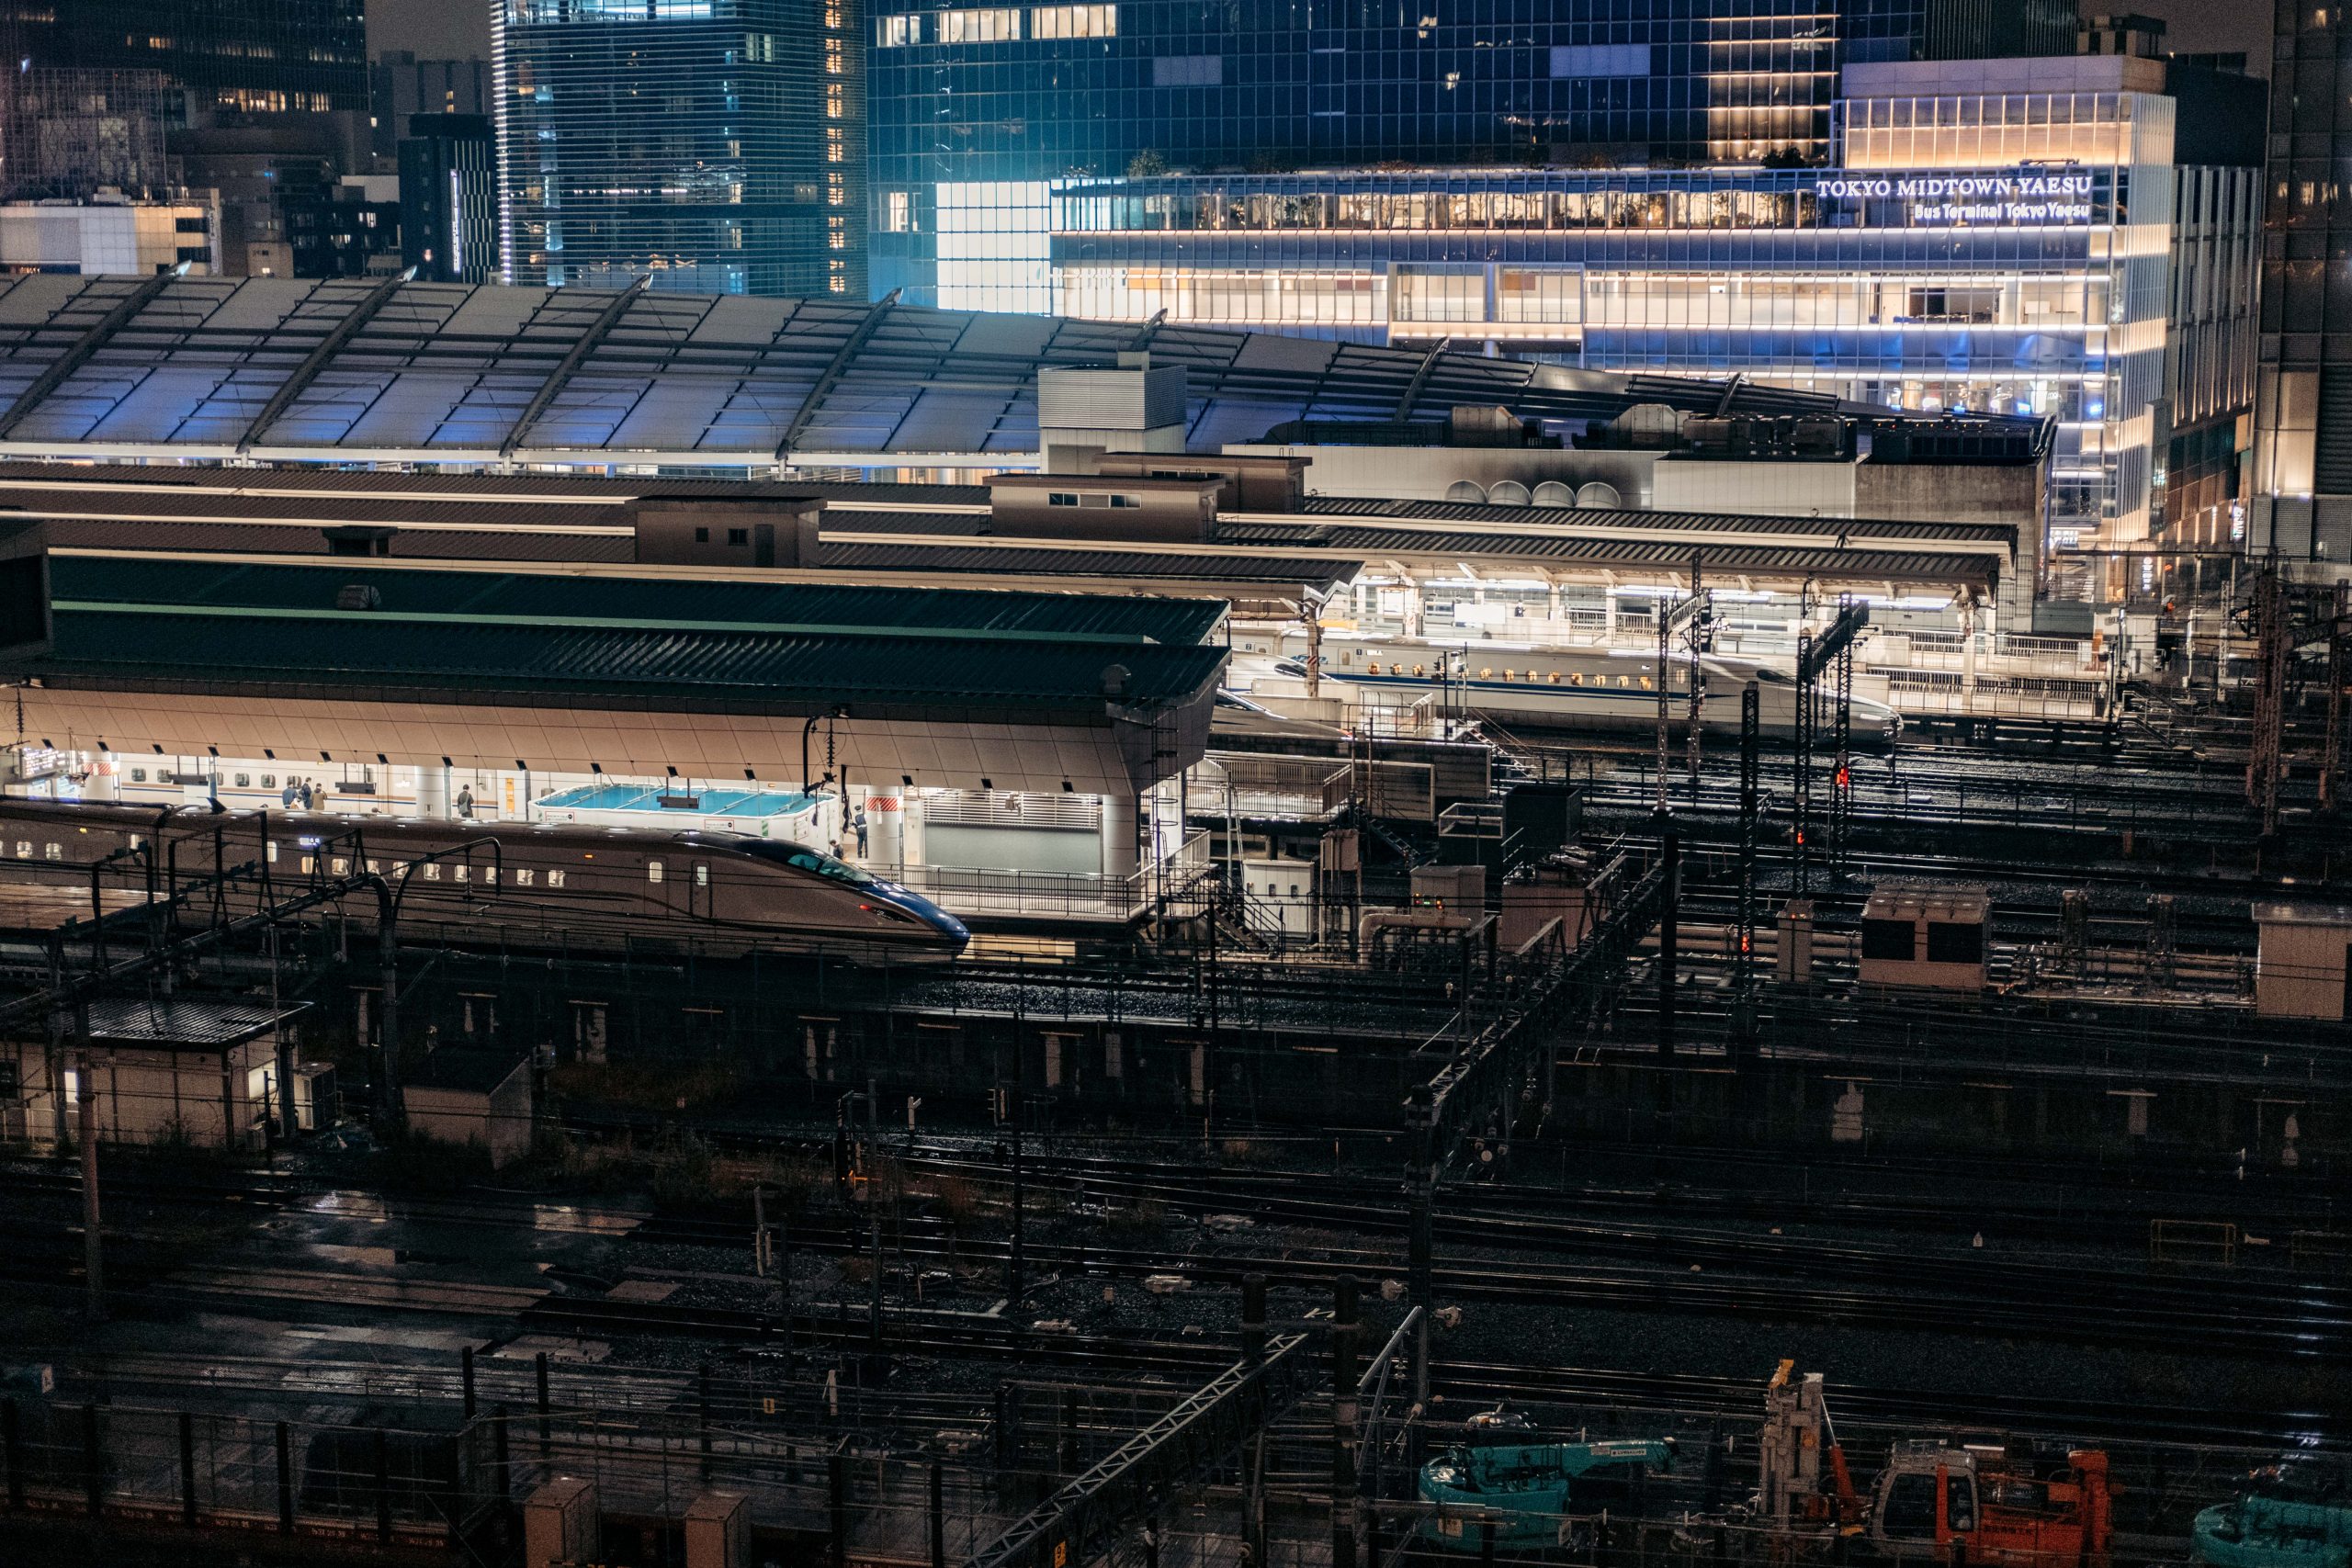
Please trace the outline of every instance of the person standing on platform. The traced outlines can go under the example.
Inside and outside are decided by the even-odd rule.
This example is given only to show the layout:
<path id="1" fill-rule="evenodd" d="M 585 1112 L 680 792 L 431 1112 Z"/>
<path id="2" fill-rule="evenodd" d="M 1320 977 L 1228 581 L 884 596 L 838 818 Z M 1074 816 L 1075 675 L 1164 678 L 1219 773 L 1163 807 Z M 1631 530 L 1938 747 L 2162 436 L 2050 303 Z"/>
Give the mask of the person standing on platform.
<path id="1" fill-rule="evenodd" d="M 857 856 L 861 861 L 867 857 L 868 850 L 868 826 L 865 809 L 862 806 L 856 809 L 854 820 L 854 828 Z"/>
<path id="2" fill-rule="evenodd" d="M 472 820 L 476 803 L 469 786 L 461 786 L 455 804 L 458 818 L 462 820 Z"/>

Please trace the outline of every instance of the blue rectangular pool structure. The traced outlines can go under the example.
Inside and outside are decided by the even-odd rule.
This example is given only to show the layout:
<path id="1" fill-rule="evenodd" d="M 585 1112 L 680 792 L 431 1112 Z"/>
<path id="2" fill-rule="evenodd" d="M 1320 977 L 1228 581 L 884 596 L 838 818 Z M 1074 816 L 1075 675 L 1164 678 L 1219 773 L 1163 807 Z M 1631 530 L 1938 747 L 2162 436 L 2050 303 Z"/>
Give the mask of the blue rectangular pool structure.
<path id="1" fill-rule="evenodd" d="M 806 814 L 813 807 L 816 798 L 801 792 L 780 792 L 730 788 L 699 793 L 671 787 L 622 784 L 591 784 L 557 791 L 532 803 L 540 811 L 643 812 L 650 818 L 712 817 L 784 818 Z M 691 805 L 666 805 L 664 801 L 695 802 Z"/>
<path id="2" fill-rule="evenodd" d="M 600 827 L 703 831 L 805 840 L 821 848 L 839 839 L 842 820 L 837 797 L 794 791 L 730 787 L 699 791 L 674 783 L 664 785 L 598 784 L 560 789 L 533 801 L 530 815 L 536 821 Z"/>

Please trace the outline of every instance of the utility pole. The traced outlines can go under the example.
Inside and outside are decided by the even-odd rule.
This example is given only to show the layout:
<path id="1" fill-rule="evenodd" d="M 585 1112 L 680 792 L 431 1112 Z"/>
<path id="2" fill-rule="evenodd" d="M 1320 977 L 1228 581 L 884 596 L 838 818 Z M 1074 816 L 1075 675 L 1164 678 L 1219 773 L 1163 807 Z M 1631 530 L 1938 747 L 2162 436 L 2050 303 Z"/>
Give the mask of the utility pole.
<path id="1" fill-rule="evenodd" d="M 1758 919 L 1756 878 L 1761 808 L 1759 789 L 1760 686 L 1752 679 L 1744 686 L 1741 696 L 1737 927 L 1735 964 L 1735 1069 L 1744 1067 L 1753 1048 L 1757 994 L 1755 953 Z"/>
<path id="2" fill-rule="evenodd" d="M 78 1137 L 84 1206 L 85 1284 L 87 1314 L 92 1323 L 104 1322 L 106 1314 L 98 1164 L 99 1128 L 93 1057 L 85 1049 L 79 1058 Z"/>
<path id="3" fill-rule="evenodd" d="M 1693 809 L 1697 808 L 1702 773 L 1702 737 L 1705 684 L 1702 658 L 1710 639 L 1712 626 L 1712 598 L 1702 584 L 1702 558 L 1694 552 L 1691 565 L 1691 592 L 1696 604 L 1687 626 L 1688 711 L 1685 742 L 1687 771 Z"/>
<path id="4" fill-rule="evenodd" d="M 1836 763 L 1832 782 L 1830 864 L 1833 877 L 1841 881 L 1847 876 L 1848 839 L 1851 810 L 1850 714 L 1854 638 L 1849 636 L 1840 642 L 1834 666 L 1834 697 L 1833 729 Z M 1851 604 L 1851 594 L 1840 596 L 1841 619 Z"/>
<path id="5" fill-rule="evenodd" d="M 2329 604 L 2325 742 L 2319 780 L 2319 802 L 2322 811 L 2334 812 L 2339 808 L 2344 730 L 2346 727 L 2346 684 L 2352 682 L 2352 583 L 2339 579 L 2333 592 Z"/>
<path id="6" fill-rule="evenodd" d="M 1658 934 L 1657 976 L 1657 1058 L 1659 1068 L 1671 1067 L 1675 1055 L 1678 952 L 1679 847 L 1678 829 L 1670 813 L 1662 809 L 1654 818 L 1659 837 L 1663 880 Z"/>
<path id="7" fill-rule="evenodd" d="M 1357 1480 L 1354 1458 L 1358 1407 L 1357 1337 L 1358 1334 L 1357 1285 L 1352 1276 L 1341 1275 L 1334 1282 L 1334 1308 L 1330 1339 L 1333 1388 L 1331 1503 L 1332 1568 L 1355 1568 L 1357 1557 L 1354 1520 L 1357 1500 Z"/>
<path id="8" fill-rule="evenodd" d="M 2284 694 L 2292 650 L 2282 583 L 2276 558 L 2267 558 L 2260 567 L 2255 582 L 2252 610 L 2253 630 L 2257 643 L 2256 690 L 2246 778 L 2246 799 L 2261 815 L 2263 839 L 2274 838 L 2278 830 L 2279 783 L 2283 768 Z M 2120 667 L 2120 649 L 2113 656 Z"/>
<path id="9" fill-rule="evenodd" d="M 1668 809 L 1668 772 L 1671 705 L 1670 686 L 1672 630 L 1675 618 L 1672 613 L 1671 589 L 1662 591 L 1654 602 L 1657 636 L 1657 706 L 1655 814 L 1662 818 Z"/>
<path id="10" fill-rule="evenodd" d="M 1024 1214 L 1025 1189 L 1018 1089 L 1008 1089 L 1003 1091 L 1011 1127 L 1012 1206 L 1009 1252 L 1008 1299 L 1016 1303 L 1025 1290 Z"/>
<path id="11" fill-rule="evenodd" d="M 1792 784 L 1792 894 L 1802 897 L 1810 892 L 1810 846 L 1807 842 L 1811 826 L 1812 766 L 1815 734 L 1816 683 L 1810 674 L 1814 637 L 1808 628 L 1798 635 L 1793 720 L 1795 740 Z"/>

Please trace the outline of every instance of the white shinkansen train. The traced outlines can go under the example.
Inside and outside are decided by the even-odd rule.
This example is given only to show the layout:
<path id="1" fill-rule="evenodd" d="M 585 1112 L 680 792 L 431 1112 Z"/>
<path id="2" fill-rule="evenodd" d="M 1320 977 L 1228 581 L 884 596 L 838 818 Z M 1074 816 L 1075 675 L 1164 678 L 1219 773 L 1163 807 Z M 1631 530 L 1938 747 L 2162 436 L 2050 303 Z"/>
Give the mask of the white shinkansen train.
<path id="1" fill-rule="evenodd" d="M 1388 637 L 1326 637 L 1320 678 L 1350 688 L 1359 701 L 1374 705 L 1404 706 L 1430 695 L 1522 726 L 1595 730 L 1654 730 L 1658 701 L 1657 656 L 1647 650 L 1541 648 L 1525 644 Z M 1792 671 L 1750 660 L 1710 654 L 1699 658 L 1703 684 L 1702 733 L 1737 737 L 1742 687 L 1753 680 L 1758 687 L 1761 734 L 1783 741 L 1794 739 L 1797 688 Z M 1901 728 L 1900 715 L 1885 703 L 1853 696 L 1849 707 L 1850 738 L 1856 745 L 1889 746 Z M 1689 659 L 1679 654 L 1668 665 L 1672 723 L 1679 729 L 1687 711 Z M 1284 676 L 1304 677 L 1306 667 L 1294 655 L 1274 666 Z"/>
<path id="2" fill-rule="evenodd" d="M 916 893 L 801 844 L 730 833 L 412 820 L 325 813 L 280 814 L 66 804 L 0 799 L 0 886 L 55 888 L 87 901 L 104 893 L 136 900 L 156 878 L 184 886 L 222 864 L 265 868 L 278 893 L 291 895 L 321 883 L 372 874 L 400 888 L 401 925 L 437 924 L 452 942 L 476 940 L 520 948 L 560 943 L 565 951 L 625 951 L 666 939 L 717 952 L 813 951 L 920 961 L 955 958 L 969 941 L 964 923 Z M 345 914 L 363 923 L 376 915 L 376 899 L 361 893 L 342 900 Z"/>

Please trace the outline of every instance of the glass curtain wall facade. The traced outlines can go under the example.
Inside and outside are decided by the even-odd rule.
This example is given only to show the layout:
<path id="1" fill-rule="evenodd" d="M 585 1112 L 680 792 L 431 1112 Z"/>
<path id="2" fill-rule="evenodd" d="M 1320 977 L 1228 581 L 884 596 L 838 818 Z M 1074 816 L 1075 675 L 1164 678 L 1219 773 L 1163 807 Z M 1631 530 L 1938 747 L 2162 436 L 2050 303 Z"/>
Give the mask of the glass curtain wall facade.
<path id="1" fill-rule="evenodd" d="M 1055 195 L 1055 310 L 1073 316 L 1275 327 L 1379 342 L 1483 341 L 1500 353 L 1555 357 L 1593 368 L 1747 374 L 1773 383 L 1925 411 L 1951 407 L 2056 419 L 2052 545 L 2082 548 L 2149 538 L 2165 392 L 2174 190 L 2171 100 L 2125 85 L 2147 62 L 2051 62 L 2075 87 L 1985 94 L 1895 93 L 1928 67 L 1858 67 L 1841 126 L 1842 164 L 1830 169 L 1534 174 L 1509 171 L 1172 177 L 1069 184 Z M 2240 178 L 2236 210 L 2241 284 L 2251 208 Z"/>
<path id="2" fill-rule="evenodd" d="M 0 0 L 0 41 L 8 60 L 28 70 L 159 72 L 174 93 L 169 108 L 173 127 L 206 124 L 222 116 L 366 112 L 369 85 L 362 0 Z"/>
<path id="3" fill-rule="evenodd" d="M 1962 45 L 2002 53 L 2071 50 L 2074 12 L 2046 0 L 1718 0 L 1432 1 L 1384 8 L 1347 0 L 1119 0 L 1114 3 L 887 10 L 870 18 L 874 288 L 903 288 L 910 301 L 986 309 L 1045 309 L 1035 248 L 1007 237 L 1042 231 L 1044 181 L 1185 169 L 1283 170 L 1402 161 L 1432 165 L 1581 166 L 1819 160 L 1826 154 L 1838 69 L 1849 60 L 1911 60 Z"/>
<path id="4" fill-rule="evenodd" d="M 2253 545 L 2298 558 L 2352 559 L 2352 197 L 2346 191 L 2346 160 L 2352 155 L 2352 34 L 2343 5 L 2277 0 L 2268 147 L 2268 184 L 2263 254 Z"/>
<path id="5" fill-rule="evenodd" d="M 501 197 L 501 272 L 507 282 L 616 287 L 646 275 L 654 288 L 684 292 L 864 297 L 862 32 L 852 0 L 499 0 L 493 15 L 493 71 Z"/>

